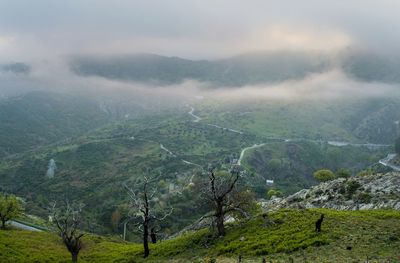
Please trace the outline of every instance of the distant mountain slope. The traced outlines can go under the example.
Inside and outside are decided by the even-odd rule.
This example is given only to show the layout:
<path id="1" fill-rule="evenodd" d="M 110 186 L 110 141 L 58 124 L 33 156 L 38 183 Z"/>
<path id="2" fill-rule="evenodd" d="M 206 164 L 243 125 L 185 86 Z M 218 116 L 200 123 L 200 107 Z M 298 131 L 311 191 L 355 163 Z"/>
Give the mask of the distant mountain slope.
<path id="1" fill-rule="evenodd" d="M 33 92 L 21 96 L 5 99 L 0 101 L 0 157 L 19 152 L 31 149 L 37 146 L 43 145 L 81 134 L 86 131 L 90 130 L 106 123 L 108 116 L 105 112 L 101 110 L 96 102 L 84 98 L 54 93 L 42 92 Z"/>
<path id="2" fill-rule="evenodd" d="M 356 137 L 363 141 L 378 143 L 385 143 L 392 144 L 400 133 L 400 110 L 399 112 L 400 105 L 400 101 L 396 96 L 390 99 L 378 98 L 374 99 L 362 100 L 351 104 L 347 111 L 347 115 L 343 113 L 342 124 L 347 129 Z"/>
<path id="3" fill-rule="evenodd" d="M 400 84 L 400 56 L 396 54 L 390 55 L 383 55 L 375 53 L 370 53 L 366 51 L 357 51 L 353 50 L 353 51 L 344 52 L 342 55 L 343 57 L 342 66 L 345 72 L 350 76 L 363 81 L 370 82 L 379 82 L 395 84 Z"/>
<path id="4" fill-rule="evenodd" d="M 141 54 L 122 56 L 110 56 L 106 57 L 86 56 L 75 57 L 70 64 L 72 71 L 79 75 L 86 76 L 97 76 L 126 81 L 132 81 L 165 85 L 180 83 L 187 79 L 192 79 L 203 82 L 207 82 L 216 86 L 241 86 L 264 83 L 274 83 L 288 80 L 301 79 L 312 73 L 326 72 L 336 66 L 340 67 L 348 76 L 366 82 L 400 83 L 400 56 L 390 56 L 351 49 L 333 54 L 318 52 L 283 51 L 250 53 L 219 60 L 191 60 L 175 57 L 171 57 L 149 54 Z"/>
<path id="5" fill-rule="evenodd" d="M 285 80 L 303 78 L 309 74 L 324 71 L 330 68 L 330 61 L 325 55 L 311 52 L 270 52 L 266 53 L 254 53 L 242 55 L 226 59 L 210 61 L 206 60 L 191 60 L 174 57 L 168 57 L 150 54 L 141 54 L 135 55 L 103 57 L 85 56 L 77 57 L 71 61 L 71 69 L 77 74 L 85 76 L 99 76 L 107 78 L 128 81 L 134 81 L 159 84 L 164 85 L 180 83 L 186 79 L 192 79 L 204 82 L 208 82 L 222 86 L 240 86 L 268 82 L 277 82 Z"/>
<path id="6" fill-rule="evenodd" d="M 13 62 L 15 63 L 0 64 L 0 73 L 7 73 L 24 74 L 29 74 L 31 70 L 31 69 L 30 65 L 20 62 Z"/>

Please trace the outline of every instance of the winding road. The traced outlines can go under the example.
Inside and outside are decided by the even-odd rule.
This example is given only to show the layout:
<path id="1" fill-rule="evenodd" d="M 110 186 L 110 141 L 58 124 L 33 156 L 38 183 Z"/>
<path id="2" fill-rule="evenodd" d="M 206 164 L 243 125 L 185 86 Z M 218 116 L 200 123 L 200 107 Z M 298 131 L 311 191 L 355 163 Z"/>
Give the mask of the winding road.
<path id="1" fill-rule="evenodd" d="M 359 147 L 366 147 L 370 149 L 375 149 L 387 147 L 391 147 L 391 145 L 387 144 L 362 143 L 355 143 L 339 141 L 329 140 L 326 141 L 322 140 L 316 140 L 301 138 L 287 138 L 275 137 L 270 140 L 280 140 L 285 142 L 296 141 L 304 141 L 320 143 L 326 143 L 333 146 L 340 147 L 350 146 Z M 396 154 L 390 154 L 385 158 L 380 160 L 379 163 L 383 165 L 391 168 L 396 171 L 400 171 L 400 167 L 390 164 L 390 161 L 395 158 Z M 261 147 L 267 144 L 266 141 L 265 143 L 255 144 L 251 146 L 243 148 L 240 153 L 240 156 L 237 163 L 239 166 L 242 163 L 245 153 L 250 150 Z M 241 131 L 232 129 L 213 124 L 207 124 L 207 125 L 240 134 L 245 134 Z M 193 122 L 198 122 L 203 119 L 195 114 L 194 113 L 195 109 L 190 106 L 191 110 L 188 113 L 194 118 Z"/>
<path id="2" fill-rule="evenodd" d="M 30 226 L 26 225 L 25 224 L 14 221 L 10 221 L 7 223 L 12 226 L 19 229 L 30 231 L 42 232 L 43 230 Z"/>
<path id="3" fill-rule="evenodd" d="M 254 144 L 253 146 L 247 147 L 243 149 L 242 150 L 240 154 L 240 156 L 237 163 L 239 165 L 241 165 L 241 161 L 243 160 L 245 152 L 249 150 L 264 146 L 267 143 L 262 143 L 260 144 Z"/>
<path id="4" fill-rule="evenodd" d="M 192 121 L 195 122 L 200 122 L 198 121 L 202 120 L 202 118 L 194 114 L 195 109 L 193 107 L 189 107 L 192 109 L 187 113 L 190 115 L 194 118 L 196 118 Z"/>
<path id="5" fill-rule="evenodd" d="M 398 155 L 396 154 L 388 154 L 386 158 L 379 160 L 379 163 L 387 167 L 389 167 L 393 169 L 395 171 L 396 171 L 400 172 L 400 167 L 389 163 Z"/>
<path id="6" fill-rule="evenodd" d="M 223 127 L 215 124 L 209 124 L 207 123 L 206 125 L 220 129 L 236 133 L 240 134 L 244 134 L 242 133 L 244 132 L 230 128 Z M 190 115 L 194 118 L 196 118 L 192 121 L 197 123 L 203 119 L 195 114 L 194 113 L 195 109 L 194 108 L 190 106 L 191 110 L 187 113 Z"/>
<path id="7" fill-rule="evenodd" d="M 160 142 L 160 148 L 168 153 L 175 158 L 177 158 L 177 155 L 175 154 L 167 148 L 162 144 Z M 197 166 L 202 167 L 201 165 L 188 161 L 184 159 L 179 159 L 183 162 L 190 165 L 194 165 Z"/>

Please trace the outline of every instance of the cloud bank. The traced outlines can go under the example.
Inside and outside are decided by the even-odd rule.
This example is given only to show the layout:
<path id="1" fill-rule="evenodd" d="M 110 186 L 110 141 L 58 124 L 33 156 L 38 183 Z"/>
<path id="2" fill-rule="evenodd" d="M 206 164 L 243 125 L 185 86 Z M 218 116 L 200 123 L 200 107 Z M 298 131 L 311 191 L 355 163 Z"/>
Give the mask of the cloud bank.
<path id="1" fill-rule="evenodd" d="M 165 89 L 138 83 L 127 83 L 96 77 L 81 77 L 71 73 L 66 63 L 68 56 L 80 54 L 108 55 L 113 54 L 151 53 L 195 59 L 219 59 L 247 52 L 286 50 L 315 50 L 333 53 L 356 47 L 379 53 L 400 54 L 400 17 L 398 13 L 400 2 L 393 0 L 371 0 L 329 1 L 311 0 L 298 1 L 282 0 L 220 0 L 216 1 L 192 0 L 149 1 L 127 0 L 84 0 L 57 1 L 49 0 L 26 1 L 20 0 L 5 0 L 0 2 L 0 64 L 15 62 L 25 62 L 32 66 L 29 76 L 17 76 L 1 73 L 0 78 L 3 84 L 2 90 L 23 89 L 46 89 L 59 90 L 121 92 L 138 92 L 148 95 L 193 97 L 199 96 L 236 99 L 253 98 L 275 99 L 282 98 L 333 98 L 351 96 L 377 96 L 396 93 L 396 85 L 357 81 L 344 74 L 340 68 L 334 68 L 328 72 L 313 74 L 301 80 L 269 84 L 246 85 L 240 89 L 229 87 L 222 87 L 217 90 L 203 89 L 208 84 L 191 80 L 169 86 Z"/>

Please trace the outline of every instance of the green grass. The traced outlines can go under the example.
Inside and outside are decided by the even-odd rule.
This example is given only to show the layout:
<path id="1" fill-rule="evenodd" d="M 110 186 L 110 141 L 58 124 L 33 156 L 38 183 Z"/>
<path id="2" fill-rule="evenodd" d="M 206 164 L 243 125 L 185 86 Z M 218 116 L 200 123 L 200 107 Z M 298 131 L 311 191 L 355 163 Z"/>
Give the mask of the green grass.
<path id="1" fill-rule="evenodd" d="M 369 211 L 339 211 L 323 209 L 314 209 L 310 210 L 283 210 L 268 214 L 267 219 L 261 215 L 247 222 L 228 225 L 227 234 L 224 238 L 211 238 L 208 229 L 188 233 L 174 239 L 163 241 L 155 245 L 150 245 L 151 255 L 146 261 L 142 257 L 142 245 L 123 242 L 118 239 L 106 237 L 88 235 L 84 237 L 84 247 L 80 254 L 80 262 L 211 262 L 215 259 L 219 262 L 236 262 L 238 255 L 242 255 L 244 262 L 260 262 L 263 257 L 274 262 L 288 262 L 292 259 L 296 262 L 349 262 L 363 262 L 368 257 L 373 262 L 400 262 L 400 212 L 391 210 Z M 69 262 L 69 255 L 55 234 L 42 232 L 31 232 L 16 230 L 0 231 L 0 262 Z M 314 231 L 314 223 L 319 217 L 321 213 L 325 214 L 322 233 L 318 234 Z M 348 251 L 347 247 L 353 248 Z"/>

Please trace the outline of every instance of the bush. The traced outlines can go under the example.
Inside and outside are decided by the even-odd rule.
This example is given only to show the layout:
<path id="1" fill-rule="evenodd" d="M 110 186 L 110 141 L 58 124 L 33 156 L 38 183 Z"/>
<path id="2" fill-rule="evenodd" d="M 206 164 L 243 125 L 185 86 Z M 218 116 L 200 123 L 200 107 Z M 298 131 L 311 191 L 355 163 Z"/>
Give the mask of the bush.
<path id="1" fill-rule="evenodd" d="M 374 171 L 370 169 L 366 169 L 368 170 L 363 170 L 358 173 L 357 172 L 357 176 L 361 177 L 364 176 L 368 176 L 374 174 Z"/>
<path id="2" fill-rule="evenodd" d="M 322 169 L 322 170 L 315 171 L 313 175 L 315 179 L 321 182 L 324 182 L 329 181 L 335 179 L 335 177 L 334 173 L 330 170 L 326 169 Z"/>
<path id="3" fill-rule="evenodd" d="M 267 196 L 270 200 L 273 196 L 277 197 L 279 197 L 283 196 L 282 192 L 278 190 L 274 189 L 272 189 L 267 192 Z"/>
<path id="4" fill-rule="evenodd" d="M 344 168 L 337 170 L 336 173 L 336 177 L 339 178 L 349 178 L 351 175 L 351 171 L 347 169 L 342 169 Z"/>
<path id="5" fill-rule="evenodd" d="M 356 191 L 356 190 L 360 188 L 362 186 L 356 181 L 348 181 L 347 184 L 346 191 L 349 197 L 351 197 Z"/>
<path id="6" fill-rule="evenodd" d="M 360 202 L 365 204 L 370 203 L 370 202 L 372 198 L 371 194 L 367 193 L 360 193 L 359 195 L 358 193 L 357 200 Z"/>

